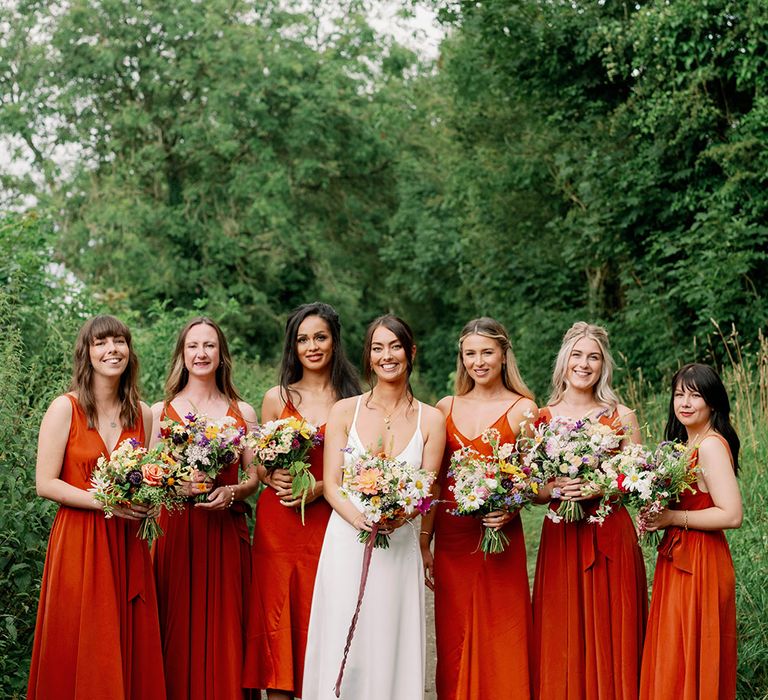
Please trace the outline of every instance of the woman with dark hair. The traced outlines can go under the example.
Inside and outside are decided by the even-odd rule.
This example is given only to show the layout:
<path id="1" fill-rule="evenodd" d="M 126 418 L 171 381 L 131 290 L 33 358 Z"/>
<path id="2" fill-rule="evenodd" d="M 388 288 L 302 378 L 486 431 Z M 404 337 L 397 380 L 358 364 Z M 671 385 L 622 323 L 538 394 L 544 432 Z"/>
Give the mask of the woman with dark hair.
<path id="1" fill-rule="evenodd" d="M 138 524 L 148 511 L 140 505 L 113 508 L 116 518 L 106 519 L 101 507 L 89 492 L 91 475 L 100 456 L 108 457 L 122 441 L 132 438 L 146 445 L 153 421 L 149 408 L 139 401 L 137 387 L 138 361 L 132 347 L 130 330 L 113 316 L 95 316 L 83 325 L 76 340 L 73 377 L 69 392 L 56 398 L 47 410 L 40 427 L 36 473 L 37 494 L 60 504 L 52 526 L 42 582 L 27 695 L 31 700 L 52 698 L 128 700 L 161 699 L 166 697 L 155 591 L 148 548 L 137 536 Z"/>
<path id="2" fill-rule="evenodd" d="M 657 560 L 648 625 L 643 654 L 640 695 L 642 700 L 697 700 L 701 698 L 733 699 L 736 694 L 737 645 L 734 566 L 723 530 L 740 527 L 742 520 L 742 502 L 736 478 L 738 467 L 739 439 L 730 421 L 730 401 L 721 379 L 711 367 L 701 364 L 687 364 L 672 378 L 670 406 L 666 432 L 667 440 L 684 440 L 692 450 L 691 465 L 696 475 L 693 492 L 685 492 L 678 501 L 660 513 L 649 529 L 666 529 Z"/>
<path id="3" fill-rule="evenodd" d="M 258 482 L 255 470 L 250 470 L 252 456 L 247 449 L 239 460 L 225 466 L 213 483 L 204 478 L 183 484 L 184 492 L 190 497 L 208 492 L 207 501 L 190 503 L 179 513 L 161 515 L 160 523 L 166 534 L 157 541 L 154 555 L 168 700 L 238 700 L 243 698 L 241 676 L 243 659 L 245 603 L 250 581 L 250 541 L 244 501 L 256 489 Z M 181 423 L 189 412 L 215 419 L 230 415 L 244 430 L 256 423 L 256 413 L 250 405 L 242 401 L 232 382 L 232 362 L 225 337 L 217 324 L 209 318 L 197 317 L 188 322 L 178 336 L 166 385 L 166 398 L 152 407 L 158 427 L 152 442 L 159 442 L 159 423 L 167 418 Z M 239 469 L 251 474 L 245 482 L 240 482 Z"/>
<path id="4" fill-rule="evenodd" d="M 483 317 L 468 322 L 459 335 L 455 395 L 441 399 L 436 406 L 446 418 L 447 436 L 436 509 L 423 519 L 420 539 L 427 583 L 434 590 L 437 654 L 436 689 L 440 700 L 468 700 L 478 698 L 530 698 L 529 673 L 529 649 L 531 629 L 531 609 L 524 537 L 519 513 L 499 510 L 479 519 L 453 516 L 451 512 L 457 506 L 452 491 L 453 481 L 445 475 L 452 454 L 464 446 L 470 446 L 481 454 L 491 455 L 491 445 L 483 441 L 484 430 L 491 428 L 498 431 L 501 443 L 516 443 L 522 420 L 537 418 L 538 411 L 531 394 L 520 376 L 506 329 L 494 319 Z M 510 542 L 503 553 L 486 555 L 478 547 L 485 526 L 502 530 Z M 433 534 L 435 539 L 434 560 L 428 546 Z"/>
<path id="5" fill-rule="evenodd" d="M 574 522 L 556 522 L 560 500 L 580 500 L 587 516 L 594 514 L 600 498 L 581 496 L 582 480 L 559 477 L 542 489 L 542 499 L 551 502 L 542 527 L 533 590 L 532 676 L 534 697 L 543 700 L 636 700 L 647 610 L 647 588 L 644 562 L 631 518 L 625 508 L 616 508 L 601 524 L 589 522 L 588 517 Z M 623 442 L 640 442 L 639 424 L 633 411 L 621 404 L 612 387 L 613 362 L 608 335 L 604 327 L 577 321 L 565 334 L 555 362 L 549 404 L 539 411 L 542 421 L 557 415 L 579 420 L 588 416 L 624 434 Z"/>
<path id="6" fill-rule="evenodd" d="M 314 590 L 308 635 L 302 700 L 332 700 L 349 627 L 356 605 L 364 548 L 357 538 L 362 530 L 370 532 L 373 526 L 351 500 L 340 496 L 343 468 L 367 453 L 381 453 L 435 473 L 439 467 L 445 440 L 445 423 L 439 411 L 414 399 L 409 382 L 416 350 L 412 332 L 405 322 L 391 314 L 375 319 L 367 329 L 363 355 L 364 375 L 373 388 L 360 397 L 343 399 L 334 405 L 328 418 L 324 456 L 324 494 L 333 509 L 323 543 Z M 415 522 L 404 521 L 391 524 L 388 549 L 373 549 L 365 594 L 341 686 L 341 697 L 350 700 L 418 700 L 423 698 L 425 666 L 424 582 Z"/>
<path id="7" fill-rule="evenodd" d="M 247 688 L 266 688 L 269 700 L 285 700 L 301 694 L 305 647 L 316 570 L 324 535 L 331 509 L 323 497 L 323 445 L 311 449 L 309 459 L 316 484 L 305 500 L 304 523 L 299 510 L 300 500 L 291 496 L 292 478 L 287 470 L 279 469 L 269 474 L 259 465 L 260 478 L 269 487 L 258 497 L 252 554 L 253 575 L 250 595 L 243 683 Z M 355 370 L 346 358 L 341 340 L 341 326 L 338 315 L 329 304 L 316 302 L 298 307 L 287 319 L 279 383 L 265 394 L 262 407 L 262 422 L 293 417 L 319 427 L 322 434 L 332 405 L 338 400 L 360 394 L 360 387 Z"/>

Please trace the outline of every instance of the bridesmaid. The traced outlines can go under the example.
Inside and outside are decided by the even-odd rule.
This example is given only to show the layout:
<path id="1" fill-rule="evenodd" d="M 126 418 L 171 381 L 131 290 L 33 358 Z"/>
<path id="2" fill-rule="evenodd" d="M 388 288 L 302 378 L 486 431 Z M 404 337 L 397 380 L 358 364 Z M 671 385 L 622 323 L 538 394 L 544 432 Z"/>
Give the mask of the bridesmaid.
<path id="1" fill-rule="evenodd" d="M 214 482 L 185 483 L 187 496 L 209 490 L 207 502 L 188 504 L 181 513 L 162 514 L 160 523 L 166 534 L 157 541 L 154 558 L 168 700 L 238 700 L 243 697 L 241 680 L 244 640 L 244 605 L 250 582 L 250 543 L 244 500 L 258 487 L 255 470 L 245 483 L 239 483 L 238 468 L 249 471 L 251 454 L 246 450 L 240 460 L 225 467 Z M 201 413 L 210 418 L 233 417 L 243 429 L 256 423 L 255 410 L 241 400 L 232 382 L 232 362 L 226 340 L 220 328 L 210 318 L 198 317 L 188 322 L 179 334 L 166 383 L 166 400 L 151 407 L 157 424 L 166 417 L 180 422 L 190 412 Z M 156 429 L 153 443 L 160 439 Z"/>
<path id="2" fill-rule="evenodd" d="M 37 494 L 60 504 L 53 522 L 42 581 L 27 696 L 31 700 L 89 700 L 96 697 L 111 700 L 161 700 L 166 697 L 154 581 L 148 547 L 136 536 L 140 520 L 148 515 L 145 507 L 114 508 L 115 517 L 108 520 L 89 492 L 91 474 L 100 456 L 108 456 L 121 441 L 132 438 L 146 444 L 153 420 L 149 408 L 137 399 L 138 360 L 132 348 L 130 331 L 120 320 L 103 314 L 88 320 L 80 330 L 75 347 L 73 376 L 69 392 L 56 398 L 47 410 L 40 427 L 36 473 Z"/>
<path id="3" fill-rule="evenodd" d="M 700 364 L 687 364 L 673 378 L 666 439 L 686 441 L 693 449 L 691 467 L 696 473 L 695 490 L 682 495 L 680 501 L 658 515 L 651 529 L 667 528 L 659 550 L 655 572 L 651 605 L 642 663 L 640 698 L 644 700 L 698 700 L 702 698 L 733 700 L 736 694 L 737 646 L 734 566 L 723 530 L 740 527 L 742 520 L 742 503 L 737 482 L 739 439 L 730 421 L 730 403 L 721 379 L 711 367 Z"/>
<path id="4" fill-rule="evenodd" d="M 332 700 L 348 631 L 357 603 L 364 548 L 357 538 L 362 530 L 371 531 L 372 525 L 351 499 L 339 495 L 344 468 L 366 453 L 380 453 L 434 473 L 438 470 L 444 446 L 445 425 L 439 411 L 414 399 L 409 382 L 416 350 L 411 330 L 405 322 L 391 314 L 375 319 L 367 329 L 363 355 L 366 379 L 373 385 L 371 391 L 355 398 L 341 399 L 331 410 L 328 420 L 324 456 L 324 495 L 333 508 L 324 539 L 316 577 L 308 635 L 302 700 Z M 422 700 L 424 692 L 425 648 L 424 584 L 416 522 L 407 520 L 391 525 L 388 549 L 373 549 L 366 588 L 341 687 L 341 700 Z"/>
<path id="5" fill-rule="evenodd" d="M 539 548 L 533 592 L 534 642 L 532 651 L 534 696 L 543 700 L 636 700 L 638 693 L 640 663 L 647 610 L 647 591 L 644 564 L 633 524 L 626 510 L 622 508 L 613 512 L 602 525 L 588 523 L 586 519 L 571 523 L 544 520 Z M 578 321 L 567 331 L 557 357 L 552 381 L 553 391 L 547 407 L 541 410 L 540 417 L 547 420 L 556 414 L 572 418 L 597 417 L 604 424 L 623 428 L 627 440 L 640 443 L 639 425 L 634 413 L 620 403 L 611 386 L 613 366 L 607 332 L 601 327 Z M 543 490 L 544 499 L 552 499 L 550 510 L 558 509 L 561 499 L 582 500 L 587 516 L 597 507 L 598 499 L 582 499 L 580 479 L 560 478 Z"/>
<path id="6" fill-rule="evenodd" d="M 494 319 L 483 317 L 468 322 L 460 334 L 454 395 L 441 399 L 436 406 L 446 418 L 446 446 L 440 478 L 439 506 L 423 522 L 420 540 L 427 584 L 435 593 L 435 613 L 437 656 L 436 687 L 439 700 L 470 700 L 476 698 L 530 698 L 529 671 L 529 648 L 531 629 L 531 610 L 524 537 L 518 512 L 494 511 L 481 520 L 449 514 L 456 505 L 450 488 L 452 481 L 446 474 L 451 455 L 463 446 L 471 446 L 480 453 L 491 454 L 491 448 L 480 439 L 486 428 L 499 430 L 502 442 L 516 442 L 521 422 L 528 416 L 537 417 L 537 408 L 519 373 L 506 329 Z M 510 541 L 504 553 L 484 555 L 478 548 L 484 526 L 501 528 Z M 434 534 L 434 559 L 428 547 Z"/>
<path id="7" fill-rule="evenodd" d="M 245 687 L 266 688 L 269 700 L 286 700 L 300 695 L 311 601 L 320 550 L 331 509 L 323 497 L 323 444 L 312 449 L 310 455 L 311 471 L 317 480 L 314 490 L 306 497 L 304 525 L 298 508 L 300 501 L 291 499 L 291 478 L 287 470 L 278 470 L 269 475 L 259 466 L 260 478 L 270 487 L 258 497 L 252 554 L 252 575 L 243 683 Z M 346 358 L 341 340 L 341 328 L 338 314 L 327 304 L 316 302 L 298 307 L 287 320 L 279 384 L 265 394 L 262 409 L 262 422 L 294 417 L 320 427 L 323 434 L 330 407 L 338 400 L 360 394 L 360 388 L 355 370 Z"/>

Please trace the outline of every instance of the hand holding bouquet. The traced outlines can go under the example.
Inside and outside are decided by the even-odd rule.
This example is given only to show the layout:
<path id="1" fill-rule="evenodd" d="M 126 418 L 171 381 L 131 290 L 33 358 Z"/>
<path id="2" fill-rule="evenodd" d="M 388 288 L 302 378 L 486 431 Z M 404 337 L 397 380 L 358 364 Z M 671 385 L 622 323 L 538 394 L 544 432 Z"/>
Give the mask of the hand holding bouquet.
<path id="1" fill-rule="evenodd" d="M 293 499 L 301 499 L 301 510 L 302 524 L 304 521 L 304 509 L 307 496 L 315 487 L 316 481 L 310 470 L 310 464 L 307 459 L 308 453 L 313 447 L 322 443 L 322 435 L 317 427 L 305 421 L 291 417 L 265 423 L 248 436 L 247 443 L 253 450 L 256 458 L 269 473 L 281 468 L 287 470 L 291 478 L 291 491 Z"/>
<path id="2" fill-rule="evenodd" d="M 623 437 L 623 429 L 605 425 L 595 418 L 575 419 L 563 416 L 554 416 L 548 421 L 540 420 L 533 424 L 531 435 L 522 434 L 519 441 L 523 465 L 539 469 L 545 480 L 565 477 L 573 479 L 587 477 L 605 460 L 617 452 Z M 558 509 L 556 515 L 549 511 L 547 516 L 556 521 L 573 522 L 584 518 L 584 511 L 579 501 L 563 500 Z"/>
<path id="3" fill-rule="evenodd" d="M 182 466 L 181 478 L 193 479 L 198 472 L 204 475 L 207 480 L 213 481 L 224 467 L 237 460 L 245 444 L 244 438 L 245 430 L 237 425 L 235 419 L 229 416 L 215 419 L 189 412 L 185 417 L 186 423 L 175 421 L 167 418 L 161 422 L 160 434 L 164 450 Z M 203 493 L 197 497 L 198 501 L 205 501 L 207 496 Z"/>
<path id="4" fill-rule="evenodd" d="M 169 509 L 180 507 L 184 499 L 178 495 L 176 489 L 178 465 L 171 456 L 157 448 L 148 452 L 138 440 L 130 439 L 123 441 L 112 453 L 109 458 L 100 457 L 91 477 L 92 488 L 89 489 L 95 500 L 102 504 L 106 518 L 112 518 L 115 508 L 137 504 L 148 506 L 163 506 Z M 154 516 L 148 516 L 142 520 L 137 535 L 151 542 L 163 533 Z"/>
<path id="5" fill-rule="evenodd" d="M 369 521 L 386 527 L 386 523 L 407 517 L 417 511 L 422 514 L 428 512 L 432 504 L 430 492 L 434 478 L 434 474 L 404 462 L 378 455 L 363 454 L 353 463 L 345 467 L 340 493 L 351 500 Z M 389 548 L 388 535 L 381 532 L 377 531 L 373 547 Z M 360 542 L 367 543 L 371 533 L 362 530 L 358 536 Z"/>
<path id="6" fill-rule="evenodd" d="M 538 492 L 542 480 L 537 466 L 524 465 L 520 462 L 513 443 L 500 444 L 500 433 L 490 427 L 482 435 L 482 441 L 491 446 L 492 456 L 483 455 L 471 447 L 463 447 L 452 455 L 448 473 L 455 483 L 448 488 L 453 492 L 457 506 L 452 514 L 461 516 L 472 515 L 485 515 L 499 510 L 512 511 L 529 504 Z M 503 552 L 509 541 L 502 530 L 485 526 L 479 547 L 485 554 Z"/>

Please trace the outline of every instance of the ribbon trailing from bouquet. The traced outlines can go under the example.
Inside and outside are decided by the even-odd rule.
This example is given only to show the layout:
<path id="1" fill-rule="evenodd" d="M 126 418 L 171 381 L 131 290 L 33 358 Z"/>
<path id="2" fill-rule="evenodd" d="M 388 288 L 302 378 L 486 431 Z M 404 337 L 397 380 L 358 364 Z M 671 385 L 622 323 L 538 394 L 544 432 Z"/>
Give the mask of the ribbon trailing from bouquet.
<path id="1" fill-rule="evenodd" d="M 371 558 L 379 527 L 379 523 L 374 523 L 369 537 L 365 545 L 357 603 L 348 632 L 343 657 L 334 690 L 336 698 L 340 698 L 340 690 L 347 659 L 356 627 L 362 603 L 369 571 Z"/>

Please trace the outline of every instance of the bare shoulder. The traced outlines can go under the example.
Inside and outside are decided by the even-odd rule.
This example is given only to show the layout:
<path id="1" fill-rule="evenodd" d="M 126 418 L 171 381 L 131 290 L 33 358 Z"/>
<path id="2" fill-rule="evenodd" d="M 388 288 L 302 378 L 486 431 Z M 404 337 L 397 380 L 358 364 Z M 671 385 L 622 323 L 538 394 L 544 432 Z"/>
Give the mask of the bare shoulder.
<path id="1" fill-rule="evenodd" d="M 335 403 L 334 403 L 330 411 L 328 420 L 349 417 L 353 415 L 357 405 L 357 403 L 360 398 L 359 396 L 354 396 L 341 399 Z"/>
<path id="2" fill-rule="evenodd" d="M 521 418 L 527 417 L 529 413 L 534 417 L 538 415 L 538 406 L 532 399 L 526 398 L 522 398 L 509 409 L 508 416 L 513 417 L 519 416 Z"/>
<path id="3" fill-rule="evenodd" d="M 277 418 L 283 412 L 284 404 L 283 398 L 281 395 L 281 387 L 277 385 L 270 388 L 265 394 L 262 401 L 262 420 L 272 420 Z"/>
<path id="4" fill-rule="evenodd" d="M 454 397 L 449 395 L 442 398 L 436 403 L 435 408 L 440 411 L 442 415 L 447 417 L 450 411 L 453 400 Z"/>
<path id="5" fill-rule="evenodd" d="M 434 430 L 445 431 L 445 418 L 443 412 L 437 408 L 430 406 L 427 404 L 422 404 L 422 425 L 430 431 Z"/>
<path id="6" fill-rule="evenodd" d="M 244 401 L 238 401 L 238 409 L 241 415 L 245 421 L 249 424 L 256 424 L 258 420 L 256 412 L 252 405 Z"/>
<path id="7" fill-rule="evenodd" d="M 151 412 L 154 420 L 159 421 L 160 417 L 162 414 L 165 405 L 163 401 L 158 401 L 151 406 Z"/>
<path id="8" fill-rule="evenodd" d="M 636 416 L 636 411 L 628 406 L 621 404 L 617 404 L 616 409 L 619 417 L 623 419 L 629 416 Z"/>
<path id="9" fill-rule="evenodd" d="M 707 467 L 715 466 L 721 464 L 731 464 L 731 456 L 729 451 L 722 439 L 716 435 L 707 435 L 701 442 L 698 449 L 699 463 Z"/>
<path id="10" fill-rule="evenodd" d="M 144 401 L 139 401 L 139 407 L 144 421 L 152 421 L 154 412 L 154 405 L 151 409 Z"/>

